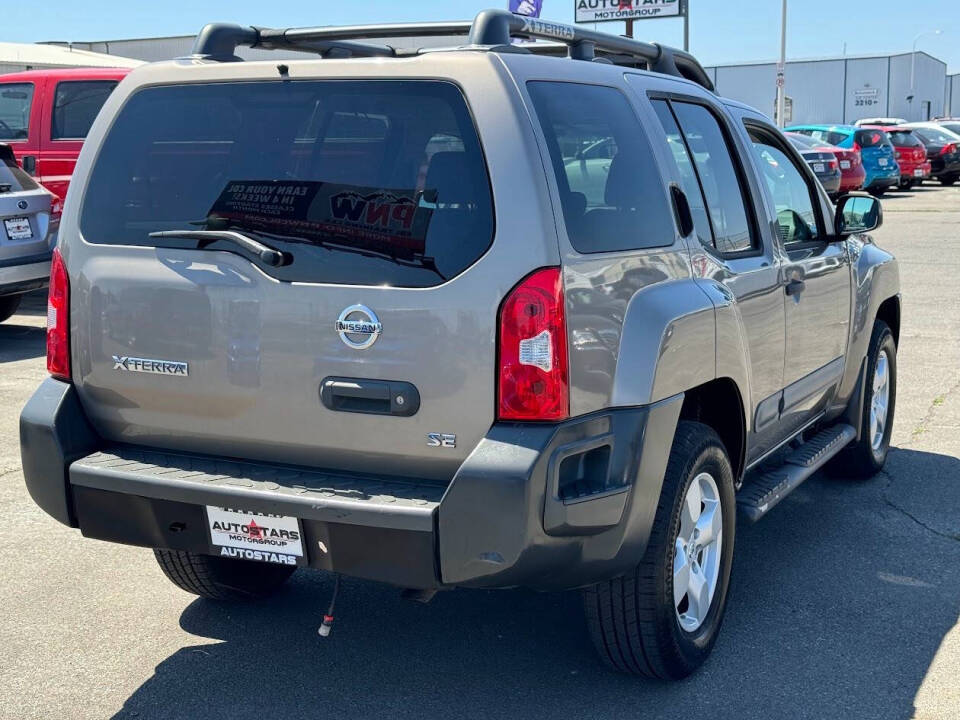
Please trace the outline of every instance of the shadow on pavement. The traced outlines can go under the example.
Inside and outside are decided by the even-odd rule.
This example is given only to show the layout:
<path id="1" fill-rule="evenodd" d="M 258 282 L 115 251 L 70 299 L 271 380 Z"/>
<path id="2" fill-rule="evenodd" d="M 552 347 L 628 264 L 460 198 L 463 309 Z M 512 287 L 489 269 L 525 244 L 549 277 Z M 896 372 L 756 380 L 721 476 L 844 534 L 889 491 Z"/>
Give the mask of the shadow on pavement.
<path id="1" fill-rule="evenodd" d="M 46 329 L 41 327 L 17 325 L 15 317 L 0 325 L 0 364 L 45 356 L 46 351 Z"/>
<path id="2" fill-rule="evenodd" d="M 399 600 L 397 591 L 374 583 L 346 579 L 341 589 L 333 635 L 324 641 L 316 633 L 332 587 L 330 577 L 302 570 L 274 601 L 235 607 L 196 599 L 182 613 L 180 623 L 185 632 L 222 642 L 184 647 L 158 665 L 154 675 L 130 696 L 115 718 L 192 718 L 215 713 L 218 717 L 617 718 L 816 718 L 839 717 L 900 718 L 912 716 L 914 698 L 943 637 L 957 621 L 960 599 L 960 542 L 926 529 L 887 499 L 888 486 L 913 483 L 919 493 L 929 472 L 960 478 L 960 461 L 950 456 L 896 449 L 894 468 L 867 482 L 839 481 L 816 475 L 758 525 L 739 525 L 732 591 L 725 624 L 711 661 L 694 677 L 672 685 L 609 673 L 595 660 L 582 619 L 578 593 L 539 594 L 523 591 L 456 591 L 440 593 L 426 606 Z M 947 491 L 954 507 L 960 506 L 960 481 Z"/>

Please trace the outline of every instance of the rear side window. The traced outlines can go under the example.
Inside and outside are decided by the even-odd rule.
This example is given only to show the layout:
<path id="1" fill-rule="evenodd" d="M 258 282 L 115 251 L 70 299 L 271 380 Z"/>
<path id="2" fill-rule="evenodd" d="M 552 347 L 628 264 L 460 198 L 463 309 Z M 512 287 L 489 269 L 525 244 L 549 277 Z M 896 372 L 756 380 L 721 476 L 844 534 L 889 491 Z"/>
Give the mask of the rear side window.
<path id="1" fill-rule="evenodd" d="M 477 134 L 460 89 L 443 81 L 307 81 L 169 86 L 144 89 L 129 98 L 100 150 L 84 199 L 79 227 L 89 243 L 158 246 L 150 232 L 180 230 L 236 230 L 285 253 L 293 260 L 287 266 L 262 269 L 283 280 L 345 284 L 421 287 L 436 285 L 462 272 L 482 256 L 493 240 L 494 216 L 488 176 Z M 197 247 L 197 241 L 164 239 L 163 246 Z M 238 252 L 236 246 L 217 241 L 204 247 Z"/>
<path id="2" fill-rule="evenodd" d="M 890 145 L 890 141 L 886 133 L 880 130 L 858 130 L 855 134 L 855 141 L 862 148 L 869 148 Z"/>
<path id="3" fill-rule="evenodd" d="M 34 190 L 38 188 L 37 183 L 17 165 L 13 152 L 7 147 L 0 147 L 0 195 L 10 192 L 18 192 L 28 190 Z"/>
<path id="4" fill-rule="evenodd" d="M 52 117 L 51 140 L 67 139 L 82 140 L 86 137 L 95 118 L 112 91 L 117 85 L 117 81 L 72 81 L 59 83 L 56 89 Z"/>
<path id="5" fill-rule="evenodd" d="M 756 245 L 746 208 L 740 173 L 734 163 L 729 145 L 716 117 L 704 106 L 686 102 L 671 102 L 670 104 L 683 137 L 685 149 L 692 159 L 708 212 L 713 234 L 715 248 L 721 253 L 730 254 L 747 252 L 755 249 Z"/>
<path id="6" fill-rule="evenodd" d="M 611 87 L 539 81 L 527 83 L 548 146 L 559 189 L 565 224 L 571 244 L 580 253 L 620 251 L 673 245 L 676 232 L 666 192 L 645 133 L 627 99 L 619 90 Z"/>
<path id="7" fill-rule="evenodd" d="M 29 135 L 29 125 L 31 108 L 34 91 L 34 85 L 30 83 L 11 83 L 9 84 L 0 84 L 0 141 L 7 140 L 26 140 Z"/>

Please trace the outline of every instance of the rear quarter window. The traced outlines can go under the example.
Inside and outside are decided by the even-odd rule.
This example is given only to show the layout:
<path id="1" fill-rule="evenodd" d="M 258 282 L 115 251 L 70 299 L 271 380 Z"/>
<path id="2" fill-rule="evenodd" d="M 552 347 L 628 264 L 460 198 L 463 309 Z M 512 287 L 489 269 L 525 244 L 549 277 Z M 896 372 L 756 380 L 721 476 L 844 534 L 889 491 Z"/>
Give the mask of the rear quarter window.
<path id="1" fill-rule="evenodd" d="M 89 243 L 157 246 L 149 232 L 179 230 L 236 230 L 290 255 L 290 265 L 263 270 L 282 280 L 344 284 L 420 287 L 434 286 L 463 272 L 484 254 L 493 240 L 494 214 L 487 171 L 478 137 L 461 90 L 445 81 L 301 81 L 204 84 L 146 88 L 134 94 L 122 108 L 101 148 L 84 197 L 79 228 Z M 197 241 L 163 240 L 164 246 L 197 247 Z M 216 242 L 206 247 L 237 252 L 235 246 Z"/>
<path id="2" fill-rule="evenodd" d="M 535 81 L 528 83 L 528 89 L 546 140 L 559 191 L 566 230 L 572 245 L 580 254 L 631 250 L 672 245 L 676 234 L 672 213 L 664 186 L 645 132 L 626 97 L 616 88 L 572 83 Z"/>

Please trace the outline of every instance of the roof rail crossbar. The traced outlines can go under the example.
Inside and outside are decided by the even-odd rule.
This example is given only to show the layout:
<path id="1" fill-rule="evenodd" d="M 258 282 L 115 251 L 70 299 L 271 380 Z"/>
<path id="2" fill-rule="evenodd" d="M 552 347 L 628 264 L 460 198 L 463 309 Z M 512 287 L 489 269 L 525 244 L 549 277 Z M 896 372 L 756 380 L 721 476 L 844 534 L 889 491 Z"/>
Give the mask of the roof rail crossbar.
<path id="1" fill-rule="evenodd" d="M 503 48 L 517 49 L 511 43 L 511 37 L 557 41 L 567 46 L 569 57 L 578 60 L 594 60 L 596 51 L 639 59 L 652 71 L 685 78 L 699 84 L 712 92 L 714 86 L 708 74 L 693 56 L 683 51 L 660 45 L 602 33 L 580 27 L 516 15 L 505 10 L 489 9 L 480 12 L 472 22 L 405 23 L 376 25 L 283 29 L 245 27 L 229 24 L 210 24 L 204 27 L 195 40 L 193 56 L 218 61 L 238 60 L 235 53 L 238 46 L 313 52 L 323 55 L 340 54 L 355 56 L 395 56 L 398 52 L 388 45 L 358 42 L 385 38 L 469 35 L 469 45 L 495 50 Z"/>
<path id="2" fill-rule="evenodd" d="M 697 60 L 687 52 L 661 45 L 603 33 L 580 27 L 516 15 L 505 10 L 490 9 L 480 12 L 474 21 L 470 35 L 471 44 L 485 46 L 498 46 L 509 45 L 511 36 L 558 41 L 570 47 L 569 56 L 578 59 L 593 59 L 593 51 L 600 50 L 611 53 L 635 57 L 645 61 L 651 71 L 685 78 L 699 84 L 713 93 L 715 87 L 709 76 Z"/>

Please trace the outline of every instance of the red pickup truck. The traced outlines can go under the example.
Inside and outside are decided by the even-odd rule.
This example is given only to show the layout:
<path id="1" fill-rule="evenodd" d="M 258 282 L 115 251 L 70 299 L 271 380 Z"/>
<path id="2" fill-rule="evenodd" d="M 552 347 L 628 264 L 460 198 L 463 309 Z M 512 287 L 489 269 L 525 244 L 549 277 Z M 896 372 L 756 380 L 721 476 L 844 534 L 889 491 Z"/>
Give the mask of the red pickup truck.
<path id="1" fill-rule="evenodd" d="M 125 68 L 70 68 L 32 71 L 0 75 L 0 143 L 9 144 L 21 166 L 40 183 L 57 196 L 64 199 L 83 142 L 93 121 L 112 90 L 130 70 Z"/>

